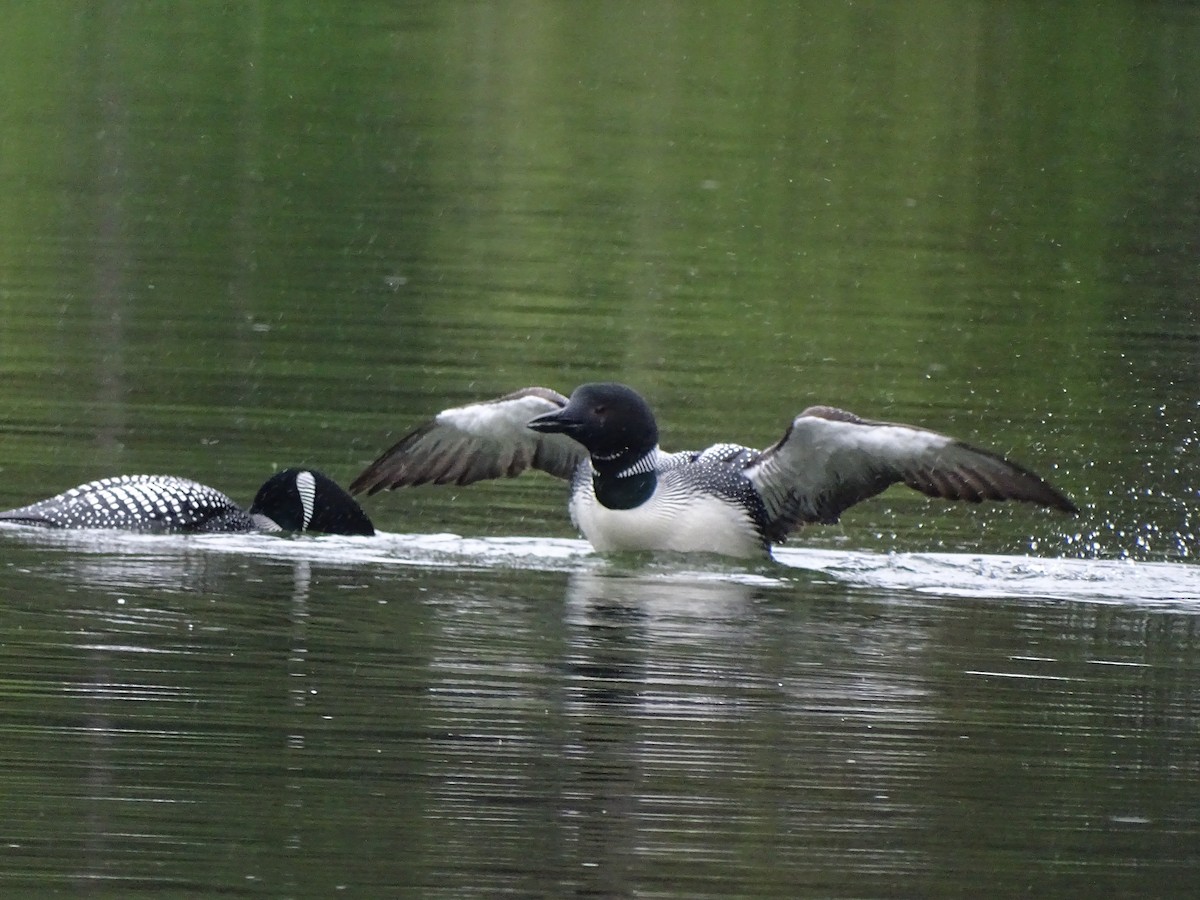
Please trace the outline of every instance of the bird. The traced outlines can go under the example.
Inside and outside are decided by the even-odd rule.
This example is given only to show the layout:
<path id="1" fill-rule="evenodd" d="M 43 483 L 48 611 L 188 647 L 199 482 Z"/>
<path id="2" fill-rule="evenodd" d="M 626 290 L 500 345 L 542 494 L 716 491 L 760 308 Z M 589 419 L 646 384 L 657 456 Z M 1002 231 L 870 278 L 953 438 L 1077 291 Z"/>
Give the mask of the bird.
<path id="1" fill-rule="evenodd" d="M 580 384 L 568 397 L 546 387 L 528 387 L 492 400 L 446 409 L 404 436 L 355 478 L 348 489 L 357 494 L 428 483 L 463 485 L 537 469 L 570 482 L 568 510 L 576 527 L 597 551 L 658 551 L 705 552 L 737 557 L 771 556 L 771 549 L 804 524 L 836 524 L 845 510 L 899 482 L 932 497 L 977 503 L 983 500 L 1021 500 L 1073 514 L 1079 511 L 1069 498 L 1032 471 L 993 452 L 920 427 L 870 420 L 832 406 L 810 406 L 793 419 L 777 442 L 763 451 L 732 443 L 717 443 L 701 451 L 663 452 L 656 419 L 647 401 L 633 388 L 616 382 Z"/>
<path id="2" fill-rule="evenodd" d="M 112 529 L 156 533 L 314 532 L 344 535 L 374 535 L 374 527 L 355 499 L 325 474 L 311 469 L 290 468 L 274 474 L 259 489 L 248 512 L 219 490 L 186 478 L 169 475 L 120 475 L 92 481 L 29 505 L 0 512 L 0 522 L 63 529 Z"/>

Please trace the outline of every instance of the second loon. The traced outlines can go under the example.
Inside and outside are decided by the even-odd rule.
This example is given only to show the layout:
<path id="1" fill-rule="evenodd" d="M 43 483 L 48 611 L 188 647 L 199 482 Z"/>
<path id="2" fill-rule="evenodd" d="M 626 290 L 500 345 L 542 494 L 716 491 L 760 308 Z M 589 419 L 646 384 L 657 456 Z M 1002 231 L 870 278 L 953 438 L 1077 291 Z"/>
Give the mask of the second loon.
<path id="1" fill-rule="evenodd" d="M 918 427 L 867 420 L 835 407 L 811 406 L 794 419 L 779 442 L 763 451 L 723 442 L 702 451 L 662 452 L 655 418 L 647 402 L 632 388 L 618 383 L 592 383 L 579 386 L 569 398 L 543 387 L 530 387 L 490 401 L 445 410 L 392 446 L 350 484 L 352 493 L 428 483 L 465 485 L 483 479 L 517 475 L 531 467 L 571 481 L 569 513 L 584 537 L 599 551 L 642 550 L 696 551 L 746 557 L 767 554 L 791 532 L 806 523 L 836 523 L 843 511 L 899 482 L 930 496 L 962 501 L 1021 500 L 1069 513 L 1078 512 L 1073 502 L 1037 474 L 997 454 Z"/>
<path id="2" fill-rule="evenodd" d="M 161 533 L 310 532 L 347 535 L 374 535 L 373 525 L 356 501 L 331 479 L 315 470 L 292 468 L 276 473 L 260 487 L 248 512 L 219 490 L 186 478 L 158 475 L 124 475 L 97 480 L 23 507 L 0 512 L 0 522 L 67 529 L 114 529 Z"/>

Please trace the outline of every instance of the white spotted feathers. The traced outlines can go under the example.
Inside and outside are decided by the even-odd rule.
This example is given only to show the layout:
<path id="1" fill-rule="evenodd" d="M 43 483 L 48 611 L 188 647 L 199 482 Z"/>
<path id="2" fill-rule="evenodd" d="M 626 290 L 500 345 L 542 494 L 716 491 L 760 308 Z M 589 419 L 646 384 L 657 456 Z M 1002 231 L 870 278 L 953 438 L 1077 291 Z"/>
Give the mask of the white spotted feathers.
<path id="1" fill-rule="evenodd" d="M 60 529 L 108 529 L 160 533 L 272 532 L 337 534 L 369 536 L 375 534 L 373 524 L 353 498 L 326 475 L 314 470 L 291 468 L 276 473 L 261 486 L 250 509 L 245 511 L 225 494 L 198 482 L 176 476 L 132 475 L 107 478 L 88 483 L 24 507 L 0 512 L 0 522 Z"/>
<path id="2" fill-rule="evenodd" d="M 90 482 L 30 505 L 0 513 L 0 521 L 70 529 L 117 529 L 154 532 L 248 531 L 254 529 L 250 517 L 226 495 L 210 487 L 191 480 L 174 476 L 130 475 L 106 478 Z"/>

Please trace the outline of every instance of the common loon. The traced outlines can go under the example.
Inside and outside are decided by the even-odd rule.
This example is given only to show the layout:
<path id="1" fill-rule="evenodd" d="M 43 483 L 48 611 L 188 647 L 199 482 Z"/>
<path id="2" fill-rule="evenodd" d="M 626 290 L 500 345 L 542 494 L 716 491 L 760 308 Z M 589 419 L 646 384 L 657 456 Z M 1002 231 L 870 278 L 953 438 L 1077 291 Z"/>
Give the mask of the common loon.
<path id="1" fill-rule="evenodd" d="M 272 476 L 260 487 L 248 512 L 219 490 L 182 477 L 151 475 L 124 475 L 92 481 L 31 505 L 0 512 L 0 522 L 70 529 L 118 529 L 158 533 L 277 532 L 316 532 L 347 535 L 374 535 L 373 525 L 356 501 L 346 491 L 321 472 L 291 467 Z"/>
<path id="2" fill-rule="evenodd" d="M 631 550 L 703 551 L 736 556 L 770 555 L 770 548 L 804 523 L 836 524 L 842 511 L 900 481 L 930 496 L 954 500 L 1023 500 L 1075 514 L 1075 504 L 1035 473 L 996 454 L 915 426 L 871 421 L 829 406 L 811 406 L 794 419 L 780 440 L 764 452 L 725 442 L 697 452 L 665 453 L 659 447 L 656 420 L 646 401 L 630 387 L 612 382 L 579 386 L 569 398 L 543 387 L 528 387 L 498 399 L 445 410 L 401 439 L 361 473 L 349 486 L 353 493 L 427 483 L 467 484 L 483 479 L 517 475 L 531 467 L 571 481 L 569 512 L 576 526 L 598 551 Z"/>

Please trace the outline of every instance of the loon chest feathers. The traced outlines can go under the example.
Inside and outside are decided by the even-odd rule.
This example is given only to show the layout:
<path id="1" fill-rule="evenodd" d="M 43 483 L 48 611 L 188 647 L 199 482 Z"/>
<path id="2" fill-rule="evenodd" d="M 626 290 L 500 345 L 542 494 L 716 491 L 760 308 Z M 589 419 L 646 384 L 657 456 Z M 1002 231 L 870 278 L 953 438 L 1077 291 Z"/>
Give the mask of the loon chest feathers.
<path id="1" fill-rule="evenodd" d="M 762 505 L 752 486 L 737 469 L 710 451 L 666 454 L 656 448 L 632 466 L 616 474 L 601 474 L 589 460 L 580 465 L 574 475 L 569 509 L 575 526 L 601 552 L 659 550 L 685 552 L 709 552 L 748 557 L 762 557 L 767 550 L 757 510 Z"/>

